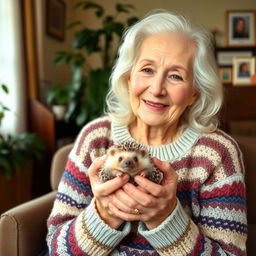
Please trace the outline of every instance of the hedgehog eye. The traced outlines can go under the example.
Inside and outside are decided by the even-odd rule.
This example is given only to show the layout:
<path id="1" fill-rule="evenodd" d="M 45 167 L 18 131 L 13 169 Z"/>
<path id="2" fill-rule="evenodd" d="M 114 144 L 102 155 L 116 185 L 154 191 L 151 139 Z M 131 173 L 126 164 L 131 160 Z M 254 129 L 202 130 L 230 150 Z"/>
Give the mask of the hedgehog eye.
<path id="1" fill-rule="evenodd" d="M 138 159 L 135 155 L 134 160 L 136 163 L 138 160 Z"/>
<path id="2" fill-rule="evenodd" d="M 121 157 L 119 157 L 118 160 L 120 162 L 124 159 Z"/>

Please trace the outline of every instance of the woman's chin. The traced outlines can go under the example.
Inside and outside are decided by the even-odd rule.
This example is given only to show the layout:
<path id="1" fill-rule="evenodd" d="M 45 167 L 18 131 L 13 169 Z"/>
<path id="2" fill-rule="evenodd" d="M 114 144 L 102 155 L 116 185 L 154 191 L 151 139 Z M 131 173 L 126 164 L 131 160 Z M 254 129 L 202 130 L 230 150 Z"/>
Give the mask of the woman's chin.
<path id="1" fill-rule="evenodd" d="M 153 116 L 155 117 L 146 116 L 142 118 L 139 119 L 146 125 L 152 127 L 161 127 L 165 125 L 166 125 L 167 122 L 161 118 L 157 117 Z"/>

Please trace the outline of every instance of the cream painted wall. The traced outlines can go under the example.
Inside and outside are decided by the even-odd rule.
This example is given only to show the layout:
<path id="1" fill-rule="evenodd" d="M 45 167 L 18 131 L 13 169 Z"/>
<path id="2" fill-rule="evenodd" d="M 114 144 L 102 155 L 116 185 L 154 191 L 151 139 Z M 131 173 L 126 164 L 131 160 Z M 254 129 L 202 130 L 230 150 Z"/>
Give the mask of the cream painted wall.
<path id="1" fill-rule="evenodd" d="M 200 25 L 209 30 L 217 28 L 222 34 L 219 40 L 219 44 L 224 46 L 225 42 L 224 34 L 225 36 L 225 10 L 247 10 L 256 9 L 256 0 L 174 0 L 176 1 L 168 0 L 125 0 L 121 1 L 113 0 L 102 1 L 98 0 L 97 2 L 103 4 L 107 10 L 113 10 L 115 3 L 119 2 L 131 4 L 136 7 L 134 14 L 141 17 L 149 12 L 154 9 L 164 9 L 184 15 L 190 19 L 193 22 Z"/>
<path id="2" fill-rule="evenodd" d="M 46 0 L 36 0 L 35 3 L 36 14 L 37 40 L 38 63 L 39 73 L 39 81 L 40 99 L 44 102 L 48 88 L 53 84 L 65 84 L 70 80 L 71 74 L 69 67 L 66 65 L 57 66 L 53 63 L 56 56 L 56 51 L 69 50 L 70 48 L 70 44 L 72 36 L 72 31 L 65 31 L 65 41 L 60 41 L 46 34 Z M 74 10 L 73 6 L 72 1 L 66 1 L 66 20 L 68 24 L 72 20 Z"/>
<path id="3" fill-rule="evenodd" d="M 162 8 L 185 15 L 193 22 L 198 24 L 209 30 L 213 29 L 217 29 L 221 32 L 217 42 L 219 46 L 225 46 L 225 10 L 247 10 L 256 9 L 256 0 L 175 0 L 177 1 L 168 0 L 94 0 L 103 5 L 109 13 L 113 13 L 115 4 L 119 2 L 135 5 L 135 9 L 132 14 L 139 17 L 143 16 L 153 9 Z M 45 0 L 38 0 L 36 1 L 38 36 L 38 48 L 40 72 L 40 81 L 42 94 L 44 94 L 45 88 L 52 83 L 65 83 L 69 81 L 71 75 L 68 67 L 63 65 L 57 67 L 53 65 L 53 61 L 56 51 L 69 49 L 70 42 L 72 34 L 70 30 L 66 32 L 66 38 L 65 42 L 60 42 L 46 35 L 45 30 Z M 85 12 L 74 9 L 74 4 L 81 0 L 64 0 L 66 3 L 67 17 L 67 23 L 76 20 L 83 20 L 84 23 L 90 27 L 96 26 L 98 25 L 98 21 L 91 12 Z M 93 66 L 97 66 L 100 62 L 99 58 L 92 56 L 90 60 Z"/>

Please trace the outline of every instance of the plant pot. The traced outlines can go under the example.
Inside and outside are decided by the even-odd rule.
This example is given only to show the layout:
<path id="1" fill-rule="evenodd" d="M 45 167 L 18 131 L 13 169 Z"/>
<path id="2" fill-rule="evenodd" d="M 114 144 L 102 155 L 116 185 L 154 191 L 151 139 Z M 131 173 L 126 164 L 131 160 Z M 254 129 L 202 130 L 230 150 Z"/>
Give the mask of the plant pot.
<path id="1" fill-rule="evenodd" d="M 55 116 L 56 120 L 64 120 L 64 118 L 66 110 L 66 106 L 64 105 L 53 105 L 52 108 L 52 110 Z"/>
<path id="2" fill-rule="evenodd" d="M 1 214 L 9 209 L 18 205 L 22 203 L 32 199 L 32 162 L 25 167 L 25 169 L 15 173 L 10 179 L 7 179 L 4 175 L 0 173 L 0 214 Z"/>

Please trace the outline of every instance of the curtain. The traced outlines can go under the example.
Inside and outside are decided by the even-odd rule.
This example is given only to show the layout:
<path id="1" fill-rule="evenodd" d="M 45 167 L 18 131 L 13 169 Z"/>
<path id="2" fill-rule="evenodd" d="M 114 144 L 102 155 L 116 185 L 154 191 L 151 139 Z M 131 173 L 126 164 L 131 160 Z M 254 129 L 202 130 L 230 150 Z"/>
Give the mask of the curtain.
<path id="1" fill-rule="evenodd" d="M 4 83 L 8 86 L 10 94 L 6 95 L 0 92 L 0 101 L 12 110 L 7 112 L 0 128 L 0 132 L 3 134 L 17 134 L 26 130 L 26 124 L 25 105 L 26 101 L 25 82 L 25 77 L 24 73 L 25 69 L 23 46 L 21 14 L 20 12 L 21 6 L 20 0 L 0 0 L 0 84 Z"/>

